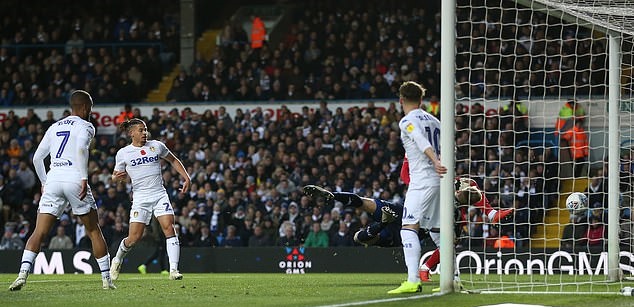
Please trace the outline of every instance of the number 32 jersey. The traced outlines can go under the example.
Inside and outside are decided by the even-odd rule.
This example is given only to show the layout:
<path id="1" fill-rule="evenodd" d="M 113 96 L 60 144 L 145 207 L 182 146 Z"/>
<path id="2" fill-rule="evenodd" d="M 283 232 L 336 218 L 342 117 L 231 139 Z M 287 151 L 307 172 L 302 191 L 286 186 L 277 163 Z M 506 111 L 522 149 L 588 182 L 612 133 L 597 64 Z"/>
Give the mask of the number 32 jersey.
<path id="1" fill-rule="evenodd" d="M 140 147 L 133 146 L 132 144 L 122 148 L 116 153 L 116 162 L 114 170 L 119 171 L 126 171 L 132 182 L 132 189 L 135 199 L 141 199 L 147 197 L 152 198 L 165 192 L 161 170 L 160 159 L 168 155 L 170 151 L 162 142 L 155 140 L 148 140 L 144 146 Z"/>
<path id="2" fill-rule="evenodd" d="M 56 122 L 47 130 L 34 155 L 33 161 L 36 172 L 43 186 L 49 178 L 57 182 L 76 182 L 88 178 L 87 169 L 90 143 L 95 134 L 95 128 L 91 123 L 77 116 L 69 116 Z M 44 158 L 50 155 L 51 160 L 49 173 L 47 175 L 44 164 Z"/>
<path id="3" fill-rule="evenodd" d="M 436 172 L 432 162 L 423 152 L 428 148 L 432 147 L 438 158 L 440 154 L 440 121 L 435 117 L 429 113 L 421 109 L 417 109 L 411 111 L 399 121 L 399 127 L 401 131 L 401 138 L 409 164 L 409 170 L 410 180 L 409 189 L 416 189 L 427 186 L 440 185 L 440 177 Z"/>

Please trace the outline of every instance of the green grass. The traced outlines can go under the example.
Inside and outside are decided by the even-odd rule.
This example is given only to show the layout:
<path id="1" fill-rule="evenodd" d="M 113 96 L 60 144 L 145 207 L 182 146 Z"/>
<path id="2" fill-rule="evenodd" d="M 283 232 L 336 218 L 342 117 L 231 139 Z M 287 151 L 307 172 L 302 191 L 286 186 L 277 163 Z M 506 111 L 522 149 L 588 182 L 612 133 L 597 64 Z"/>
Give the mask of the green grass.
<path id="1" fill-rule="evenodd" d="M 541 304 L 549 306 L 593 307 L 602 306 L 618 307 L 623 306 L 634 306 L 634 297 L 602 294 L 593 295 L 493 294 L 456 294 L 441 296 L 428 296 L 439 283 L 435 282 L 424 285 L 423 293 L 404 295 L 387 295 L 387 291 L 398 286 L 405 277 L 405 273 L 391 274 L 314 274 L 296 275 L 274 274 L 243 274 L 213 273 L 209 274 L 186 274 L 182 281 L 169 281 L 165 275 L 153 274 L 144 275 L 136 274 L 122 274 L 116 283 L 118 290 L 101 290 L 101 281 L 98 275 L 30 275 L 27 285 L 20 291 L 12 292 L 7 290 L 16 274 L 0 274 L 0 284 L 5 288 L 0 291 L 0 306 L 125 306 L 130 307 L 187 306 L 317 306 L 363 302 L 378 300 L 401 299 L 394 301 L 378 301 L 372 306 L 412 306 L 412 305 L 465 307 L 507 303 Z M 590 290 L 589 286 L 582 285 L 574 289 L 581 291 Z M 608 286 L 617 292 L 621 285 L 616 284 Z"/>

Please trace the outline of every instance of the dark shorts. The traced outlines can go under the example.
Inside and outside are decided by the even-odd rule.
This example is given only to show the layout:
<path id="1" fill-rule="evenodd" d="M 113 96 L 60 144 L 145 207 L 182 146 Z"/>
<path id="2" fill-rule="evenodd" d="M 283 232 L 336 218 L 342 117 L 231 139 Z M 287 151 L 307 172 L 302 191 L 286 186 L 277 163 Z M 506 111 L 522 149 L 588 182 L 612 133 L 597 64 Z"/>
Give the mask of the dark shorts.
<path id="1" fill-rule="evenodd" d="M 403 206 L 395 204 L 385 201 L 379 199 L 375 199 L 376 207 L 377 207 L 373 215 L 374 221 L 381 222 L 382 213 L 381 208 L 384 206 L 388 206 L 397 213 L 398 217 L 396 220 L 389 224 L 380 232 L 378 241 L 375 245 L 384 247 L 388 247 L 401 246 L 401 239 L 400 235 L 402 214 L 403 214 Z"/>

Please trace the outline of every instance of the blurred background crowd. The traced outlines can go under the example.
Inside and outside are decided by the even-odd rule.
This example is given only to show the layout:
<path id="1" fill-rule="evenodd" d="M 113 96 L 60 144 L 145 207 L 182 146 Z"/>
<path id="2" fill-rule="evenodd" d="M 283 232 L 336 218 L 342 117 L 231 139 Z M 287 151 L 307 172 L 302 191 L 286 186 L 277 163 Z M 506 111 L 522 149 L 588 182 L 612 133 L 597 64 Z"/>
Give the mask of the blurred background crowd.
<path id="1" fill-rule="evenodd" d="M 372 0 L 363 2 L 307 1 L 296 4 L 288 30 L 278 44 L 253 48 L 242 25 L 225 18 L 218 21 L 223 24 L 216 51 L 209 58 L 198 52 L 191 67 L 182 67 L 165 99 L 170 102 L 209 101 L 209 110 L 199 114 L 178 103 L 173 110 L 144 114 L 130 107 L 131 116 L 145 119 L 152 136 L 166 143 L 187 167 L 193 182 L 191 191 L 180 195 L 178 174 L 168 166 L 163 169 L 165 184 L 173 203 L 183 246 L 265 246 L 302 244 L 310 232 L 327 232 L 327 246 L 353 246 L 352 233 L 371 222 L 369 215 L 336 204 L 317 204 L 301 194 L 300 188 L 308 183 L 401 203 L 405 187 L 398 177 L 403 156 L 398 127 L 401 111 L 396 102 L 387 108 L 376 108 L 371 101 L 378 98 L 396 99 L 401 82 L 415 80 L 428 89 L 423 108 L 439 117 L 440 22 L 439 3 L 426 4 L 415 1 L 392 3 Z M 519 245 L 527 244 L 536 223 L 542 222 L 544 211 L 556 201 L 559 155 L 549 148 L 536 149 L 525 146 L 530 132 L 529 115 L 522 98 L 605 93 L 605 46 L 586 31 L 557 24 L 548 20 L 541 14 L 506 14 L 483 10 L 469 17 L 481 26 L 459 25 L 457 45 L 457 97 L 502 99 L 509 104 L 497 109 L 485 109 L 480 105 L 456 105 L 456 171 L 458 176 L 469 176 L 476 180 L 494 207 L 515 207 L 514 224 L 500 229 L 489 227 L 479 209 L 469 209 L 470 226 L 465 228 L 463 244 L 482 245 L 500 232 L 509 235 Z M 0 105 L 18 108 L 65 104 L 73 88 L 91 92 L 97 106 L 102 103 L 138 103 L 176 65 L 180 56 L 178 4 L 171 1 L 124 3 L 113 1 L 76 7 L 66 0 L 66 5 L 44 4 L 27 11 L 9 2 L 1 4 L 0 49 Z M 41 189 L 31 164 L 32 155 L 44 132 L 58 117 L 40 118 L 31 111 L 22 119 L 10 114 L 0 126 L 0 193 L 5 233 L 0 248 L 19 248 L 33 229 Z M 110 180 L 116 151 L 128 142 L 123 134 L 96 137 L 90 160 L 90 183 L 99 206 L 100 222 L 109 245 L 116 247 L 127 232 L 131 196 L 129 184 L 114 185 Z M 84 227 L 71 213 L 63 216 L 49 238 L 48 247 L 86 247 Z M 305 105 L 298 117 L 286 110 L 274 121 L 257 108 L 228 114 L 222 105 L 236 101 L 261 101 L 279 104 L 285 101 L 305 101 Z M 359 100 L 358 107 L 347 110 L 328 108 L 328 100 Z M 602 178 L 603 173 L 595 170 L 592 174 Z M 514 23 L 491 23 L 499 19 Z"/>

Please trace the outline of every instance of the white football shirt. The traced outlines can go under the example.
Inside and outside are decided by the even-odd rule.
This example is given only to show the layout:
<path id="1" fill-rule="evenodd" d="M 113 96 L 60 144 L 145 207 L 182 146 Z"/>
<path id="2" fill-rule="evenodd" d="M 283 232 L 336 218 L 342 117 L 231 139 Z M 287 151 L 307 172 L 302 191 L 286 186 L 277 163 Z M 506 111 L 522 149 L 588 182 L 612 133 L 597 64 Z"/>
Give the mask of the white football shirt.
<path id="1" fill-rule="evenodd" d="M 408 189 L 416 189 L 425 186 L 436 185 L 440 185 L 440 177 L 436 172 L 432 162 L 424 153 L 427 148 L 432 147 L 439 158 L 440 151 L 440 121 L 435 117 L 429 113 L 421 109 L 417 109 L 410 112 L 402 118 L 399 124 L 402 142 L 408 159 L 409 165 L 410 183 Z"/>
<path id="2" fill-rule="evenodd" d="M 95 128 L 91 123 L 77 116 L 69 116 L 56 122 L 47 130 L 34 155 L 33 161 L 36 172 L 43 185 L 48 179 L 60 182 L 75 182 L 88 178 L 87 167 L 90 143 L 95 134 Z M 51 160 L 49 171 L 47 175 L 44 164 L 44 158 L 50 155 Z"/>
<path id="3" fill-rule="evenodd" d="M 122 148 L 117 152 L 114 170 L 119 171 L 126 171 L 132 182 L 132 188 L 135 199 L 140 199 L 143 197 L 154 197 L 165 191 L 161 170 L 160 159 L 165 157 L 170 153 L 169 149 L 161 142 L 156 140 L 148 140 L 144 146 L 140 147 L 133 146 L 132 144 Z"/>

